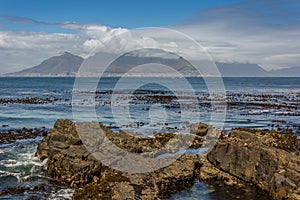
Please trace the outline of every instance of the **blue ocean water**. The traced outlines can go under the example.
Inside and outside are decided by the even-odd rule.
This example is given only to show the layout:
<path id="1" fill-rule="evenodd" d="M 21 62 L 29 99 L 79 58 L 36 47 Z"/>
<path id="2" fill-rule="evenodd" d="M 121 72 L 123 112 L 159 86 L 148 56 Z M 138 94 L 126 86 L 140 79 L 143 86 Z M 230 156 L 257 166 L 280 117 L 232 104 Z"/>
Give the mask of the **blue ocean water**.
<path id="1" fill-rule="evenodd" d="M 0 125 L 3 124 L 9 125 L 8 128 L 36 127 L 40 127 L 44 126 L 50 129 L 58 118 L 73 118 L 72 113 L 72 94 L 74 78 L 32 78 L 0 77 L 0 89 L 1 99 L 13 99 L 31 97 L 40 97 L 44 98 L 57 99 L 55 102 L 47 104 L 1 104 Z M 299 98 L 300 82 L 300 78 L 223 78 L 224 84 L 227 94 L 244 94 L 244 96 L 233 96 L 234 100 L 238 99 L 245 100 L 258 101 L 258 99 L 251 99 L 246 94 L 263 95 L 269 94 L 277 96 L 262 100 L 273 104 L 279 101 L 282 103 L 290 103 L 291 98 L 295 98 L 294 103 L 297 104 L 297 98 Z M 176 85 L 177 80 L 172 78 L 129 78 L 127 82 L 121 87 L 122 91 L 117 91 L 121 88 L 115 88 L 114 87 L 119 78 L 103 78 L 98 85 L 97 91 L 107 92 L 111 91 L 124 93 L 124 98 L 133 100 L 129 93 L 126 97 L 126 92 L 133 88 L 136 82 L 142 83 L 147 83 L 145 86 L 137 89 L 148 91 L 157 91 L 166 92 L 166 96 L 172 93 L 168 88 L 155 84 L 159 80 L 167 84 L 174 84 L 178 92 L 182 90 L 183 95 L 189 95 L 191 91 L 187 91 L 179 85 Z M 269 121 L 264 117 L 249 117 L 245 119 L 241 116 L 237 117 L 235 111 L 231 112 L 227 110 L 227 117 L 225 123 L 225 127 L 234 127 L 243 125 L 263 128 L 267 126 L 264 120 Z M 97 99 L 100 105 L 95 107 L 99 114 L 99 120 L 105 123 L 114 123 L 110 118 L 111 113 L 105 113 L 107 109 L 101 102 L 107 102 L 111 101 L 111 94 L 106 93 L 97 95 L 102 97 Z M 201 99 L 207 92 L 207 87 L 203 79 L 197 78 L 188 78 L 194 90 L 191 92 L 198 92 Z M 94 91 L 86 91 L 82 95 L 82 105 L 86 106 L 84 103 L 88 104 L 93 95 L 89 93 Z M 141 118 L 145 117 L 145 113 L 140 111 L 143 109 L 134 110 L 134 102 L 131 105 L 132 116 L 137 118 L 142 114 Z M 87 83 L 87 85 L 97 83 L 99 79 L 93 78 L 82 78 L 81 84 Z M 203 121 L 207 121 L 205 113 L 203 112 L 198 114 Z M 263 110 L 259 111 L 253 109 L 252 112 L 263 112 Z M 227 102 L 232 101 L 228 96 Z M 294 117 L 287 119 L 294 121 Z M 270 116 L 273 113 L 269 112 Z M 84 86 L 82 88 L 89 88 Z"/>
<path id="2" fill-rule="evenodd" d="M 81 121 L 92 121 L 96 115 L 98 121 L 112 127 L 116 130 L 121 129 L 128 129 L 145 136 L 161 131 L 180 132 L 186 132 L 192 123 L 200 121 L 214 125 L 220 123 L 217 119 L 211 119 L 211 112 L 224 112 L 225 116 L 223 130 L 229 130 L 234 127 L 246 127 L 275 129 L 276 125 L 296 131 L 300 124 L 299 116 L 300 110 L 300 78 L 223 78 L 226 97 L 211 99 L 205 80 L 198 78 L 186 78 L 191 87 L 186 87 L 182 79 L 176 78 L 126 78 L 119 82 L 120 78 L 107 77 L 100 80 L 93 78 L 79 78 L 80 89 L 73 90 L 75 78 L 67 77 L 50 78 L 42 77 L 0 77 L 0 100 L 7 100 L 38 98 L 44 100 L 52 100 L 48 103 L 35 104 L 23 103 L 7 103 L 1 101 L 0 108 L 0 130 L 24 128 L 51 128 L 58 118 L 66 118 Z M 34 156 L 36 145 L 42 138 L 20 141 L 10 144 L 0 144 L 0 191 L 4 188 L 10 186 L 33 186 L 41 184 L 51 185 L 42 169 L 44 165 Z M 195 187 L 199 189 L 180 193 L 180 197 L 199 195 L 207 190 L 206 186 L 201 186 L 197 183 Z M 218 109 L 210 106 L 211 101 L 228 103 L 227 109 L 218 111 Z M 208 193 L 204 199 L 214 199 Z M 87 112 L 91 107 L 96 113 Z M 80 114 L 74 119 L 74 111 Z M 96 85 L 96 94 L 94 90 L 92 85 Z M 63 190 L 69 194 L 70 190 Z M 17 200 L 21 197 L 13 197 Z M 212 83 L 214 78 L 210 78 Z"/>

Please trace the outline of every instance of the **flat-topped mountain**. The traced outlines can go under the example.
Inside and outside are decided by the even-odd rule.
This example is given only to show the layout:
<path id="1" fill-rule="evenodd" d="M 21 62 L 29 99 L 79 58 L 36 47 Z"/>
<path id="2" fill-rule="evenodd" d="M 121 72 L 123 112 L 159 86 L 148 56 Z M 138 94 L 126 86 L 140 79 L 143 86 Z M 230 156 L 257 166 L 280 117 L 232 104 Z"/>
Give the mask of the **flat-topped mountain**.
<path id="1" fill-rule="evenodd" d="M 270 74 L 257 64 L 241 63 L 226 63 L 216 62 L 216 64 L 219 70 L 223 77 L 266 77 L 270 76 Z"/>
<path id="2" fill-rule="evenodd" d="M 300 75 L 300 67 L 287 67 L 289 68 L 285 68 L 276 70 L 272 70 L 269 72 L 273 75 L 271 76 L 286 77 L 299 77 Z"/>
<path id="3" fill-rule="evenodd" d="M 140 50 L 127 53 L 120 56 L 113 54 L 100 52 L 89 58 L 87 64 L 89 65 L 85 71 L 87 76 L 94 76 L 105 68 L 105 74 L 112 76 L 119 76 L 138 66 L 149 63 L 152 63 L 169 66 L 181 74 L 188 76 L 195 76 L 199 75 L 191 63 L 184 58 L 175 54 L 161 50 L 154 50 L 148 49 L 141 51 Z M 75 76 L 84 60 L 82 57 L 66 52 L 61 55 L 52 57 L 42 62 L 39 65 L 17 72 L 6 74 L 8 76 Z M 300 67 L 294 67 L 268 71 L 265 70 L 257 64 L 241 63 L 236 62 L 232 63 L 217 62 L 215 63 L 223 77 L 300 77 Z M 137 76 L 167 75 L 171 75 L 162 68 L 149 65 L 148 68 L 142 68 L 135 71 Z M 196 63 L 205 67 L 205 61 L 197 61 Z M 117 58 L 106 68 L 107 62 L 115 58 Z M 204 76 L 210 76 L 212 75 L 204 70 Z"/>

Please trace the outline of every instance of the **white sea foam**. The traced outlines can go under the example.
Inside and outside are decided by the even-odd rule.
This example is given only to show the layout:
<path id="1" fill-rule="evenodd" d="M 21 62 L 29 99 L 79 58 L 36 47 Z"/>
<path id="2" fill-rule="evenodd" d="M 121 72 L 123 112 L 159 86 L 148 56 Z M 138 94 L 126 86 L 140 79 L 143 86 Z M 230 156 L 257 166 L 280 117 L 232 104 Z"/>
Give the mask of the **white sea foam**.
<path id="1" fill-rule="evenodd" d="M 58 200 L 62 199 L 67 200 L 71 200 L 73 195 L 74 191 L 73 189 L 61 189 L 56 192 L 51 194 L 48 198 L 50 200 Z"/>
<path id="2" fill-rule="evenodd" d="M 11 167 L 17 167 L 30 165 L 37 166 L 43 166 L 43 163 L 38 160 L 38 158 L 34 157 L 28 157 L 24 156 L 23 159 L 19 160 L 21 159 L 14 160 L 10 159 L 6 160 L 1 160 L 0 163 L 0 167 L 1 165 L 8 168 Z"/>
<path id="3" fill-rule="evenodd" d="M 17 178 L 18 182 L 20 182 L 21 178 L 21 173 L 20 172 L 16 172 L 4 171 L 0 170 L 0 177 L 3 177 L 12 176 L 16 178 Z"/>

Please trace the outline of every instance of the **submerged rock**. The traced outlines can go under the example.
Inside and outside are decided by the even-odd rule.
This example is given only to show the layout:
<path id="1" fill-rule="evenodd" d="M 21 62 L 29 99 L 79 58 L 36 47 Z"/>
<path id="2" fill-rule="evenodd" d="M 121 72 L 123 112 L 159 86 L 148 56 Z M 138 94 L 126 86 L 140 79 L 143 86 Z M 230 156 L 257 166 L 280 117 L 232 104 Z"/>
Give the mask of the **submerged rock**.
<path id="1" fill-rule="evenodd" d="M 25 193 L 30 194 L 34 194 L 40 192 L 48 192 L 49 188 L 46 187 L 42 185 L 38 186 L 32 187 L 15 187 L 17 188 L 10 187 L 6 188 L 0 192 L 0 198 L 2 195 L 2 197 L 10 195 L 23 195 Z"/>
<path id="2" fill-rule="evenodd" d="M 45 137 L 46 136 L 48 131 L 44 129 L 40 129 L 34 128 L 36 129 L 30 129 L 24 128 L 22 129 L 10 130 L 4 131 L 0 131 L 0 144 L 7 143 L 12 143 L 18 140 L 26 139 L 30 139 L 35 138 L 41 136 L 41 137 Z"/>
<path id="3" fill-rule="evenodd" d="M 292 147 L 297 138 L 289 136 L 279 136 L 279 133 L 268 131 L 261 131 L 235 129 L 229 134 L 228 138 L 220 140 L 218 142 L 207 156 L 209 162 L 213 164 L 214 167 L 228 174 L 232 175 L 233 178 L 227 177 L 225 183 L 230 182 L 227 184 L 238 184 L 238 180 L 242 180 L 254 184 L 263 190 L 269 192 L 274 199 L 300 199 L 300 158 Z"/>
<path id="4" fill-rule="evenodd" d="M 52 102 L 57 101 L 57 99 L 54 99 L 46 97 L 47 98 L 39 97 L 24 97 L 26 98 L 9 99 L 0 99 L 0 104 L 43 104 L 54 103 Z"/>

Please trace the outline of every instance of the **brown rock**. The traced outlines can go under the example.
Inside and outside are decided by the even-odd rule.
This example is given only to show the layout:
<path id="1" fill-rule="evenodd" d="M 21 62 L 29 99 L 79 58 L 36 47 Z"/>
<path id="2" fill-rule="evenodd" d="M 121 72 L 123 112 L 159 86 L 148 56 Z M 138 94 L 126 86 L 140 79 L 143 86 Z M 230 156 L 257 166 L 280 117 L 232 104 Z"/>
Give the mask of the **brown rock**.
<path id="1" fill-rule="evenodd" d="M 120 182 L 113 186 L 112 191 L 112 199 L 119 200 L 124 200 L 135 199 L 135 194 L 134 187 L 128 182 Z"/>
<path id="2" fill-rule="evenodd" d="M 194 180 L 196 176 L 195 171 L 195 164 L 198 158 L 194 155 L 184 155 L 169 166 L 161 169 L 154 172 L 141 174 L 134 174 L 118 172 L 112 170 L 108 170 L 103 173 L 100 181 L 91 183 L 85 186 L 81 189 L 76 189 L 73 196 L 73 199 L 95 199 L 99 198 L 106 199 L 159 199 L 163 198 L 164 199 L 176 192 L 190 187 L 194 184 Z"/>
<path id="3" fill-rule="evenodd" d="M 36 154 L 41 160 L 47 159 L 47 169 L 50 176 L 55 180 L 74 187 L 84 185 L 88 183 L 92 180 L 94 176 L 100 176 L 102 164 L 94 159 L 82 144 L 78 136 L 76 131 L 75 124 L 68 120 L 57 120 L 54 126 L 49 132 L 46 138 L 44 138 L 43 142 L 39 144 L 37 149 Z M 73 141 L 77 140 L 77 142 Z"/>
<path id="4" fill-rule="evenodd" d="M 300 157 L 288 151 L 278 148 L 273 147 L 272 141 L 278 141 L 274 136 L 274 132 L 254 133 L 238 130 L 234 130 L 227 139 L 220 140 L 208 155 L 208 160 L 216 167 L 244 181 L 253 183 L 262 189 L 268 192 L 276 199 L 288 198 L 295 194 L 299 196 L 300 192 L 298 189 L 300 184 L 299 180 L 300 176 Z"/>
<path id="5" fill-rule="evenodd" d="M 201 122 L 196 123 L 192 124 L 192 126 L 190 128 L 190 132 L 193 134 L 200 136 L 205 136 L 212 127 L 211 125 L 208 125 Z"/>
<path id="6" fill-rule="evenodd" d="M 73 199 L 121 199 L 150 199 L 165 198 L 178 191 L 192 186 L 196 176 L 196 172 L 199 167 L 197 155 L 182 155 L 179 159 L 168 166 L 151 173 L 137 174 L 123 173 L 102 165 L 102 163 L 94 158 L 86 149 L 82 143 L 77 133 L 76 124 L 68 120 L 58 120 L 49 132 L 47 136 L 38 147 L 36 154 L 42 160 L 47 159 L 47 170 L 50 176 L 55 180 L 76 188 Z M 136 136 L 129 132 L 121 131 L 118 135 L 99 123 L 95 126 L 96 121 L 92 123 L 80 123 L 80 128 L 89 132 L 99 125 L 104 131 L 107 138 L 117 146 L 130 152 L 140 153 L 143 152 L 150 152 L 158 149 L 164 147 L 170 152 L 177 152 L 181 145 L 185 144 L 184 137 L 196 138 L 191 145 L 196 148 L 200 148 L 203 140 L 201 137 L 189 134 L 185 135 L 177 135 L 175 140 L 175 134 L 165 133 L 156 134 L 154 138 L 143 138 Z M 89 137 L 85 138 L 85 145 L 93 144 L 99 142 L 92 133 Z M 171 138 L 176 145 L 169 144 Z M 174 158 L 163 158 L 162 162 L 166 160 Z"/>

